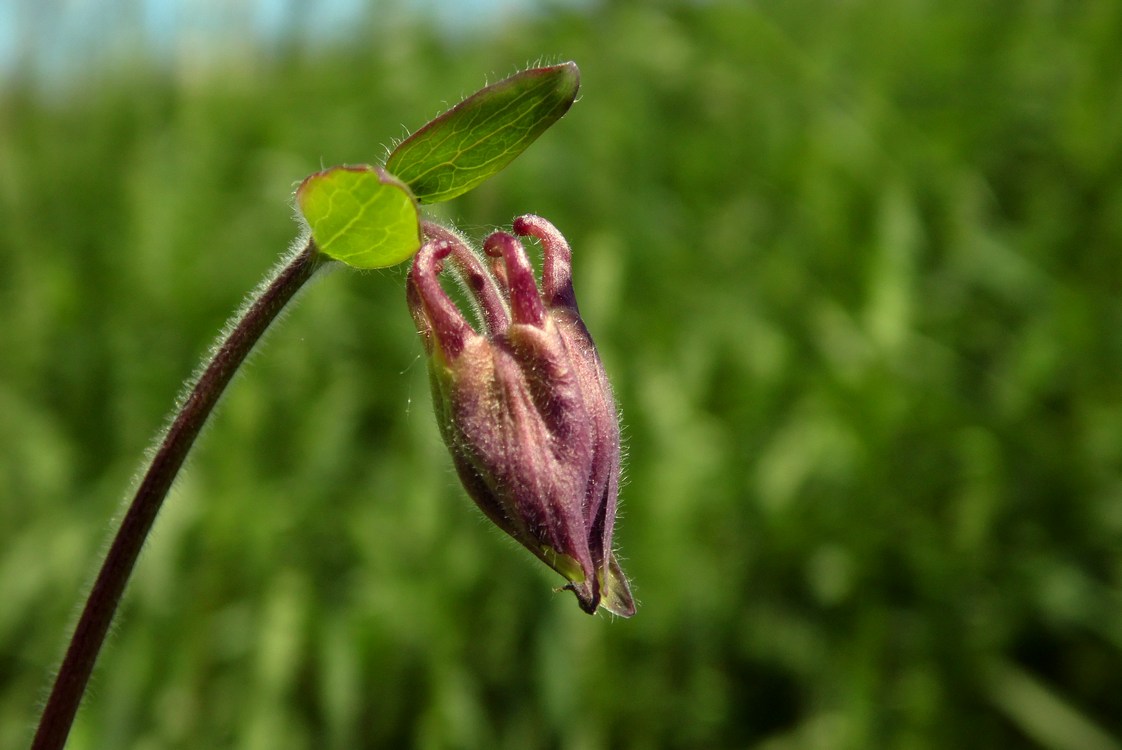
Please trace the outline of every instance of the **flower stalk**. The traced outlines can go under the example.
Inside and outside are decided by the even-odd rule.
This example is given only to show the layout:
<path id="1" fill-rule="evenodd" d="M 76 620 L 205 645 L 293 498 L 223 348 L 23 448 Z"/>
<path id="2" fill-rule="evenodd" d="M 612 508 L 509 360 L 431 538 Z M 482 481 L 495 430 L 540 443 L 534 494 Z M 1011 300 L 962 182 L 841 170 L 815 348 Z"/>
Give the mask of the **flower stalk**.
<path id="1" fill-rule="evenodd" d="M 90 592 L 51 691 L 31 746 L 33 750 L 60 750 L 64 746 L 86 686 L 120 600 L 144 542 L 182 464 L 220 396 L 265 330 L 327 259 L 319 253 L 310 238 L 302 248 L 283 261 L 236 318 L 211 356 L 160 442 L 128 508 Z"/>

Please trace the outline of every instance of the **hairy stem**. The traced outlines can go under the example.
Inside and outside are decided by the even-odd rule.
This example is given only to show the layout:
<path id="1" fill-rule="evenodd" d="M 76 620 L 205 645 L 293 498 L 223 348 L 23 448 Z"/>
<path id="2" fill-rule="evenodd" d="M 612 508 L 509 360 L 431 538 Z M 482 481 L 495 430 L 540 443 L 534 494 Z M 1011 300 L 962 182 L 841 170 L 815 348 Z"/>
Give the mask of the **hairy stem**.
<path id="1" fill-rule="evenodd" d="M 325 262 L 310 238 L 304 247 L 279 266 L 273 277 L 260 287 L 255 296 L 232 323 L 184 401 L 159 445 L 128 509 L 90 592 L 43 712 L 31 750 L 62 750 L 98 654 L 139 553 L 165 497 L 197 436 L 224 390 L 259 338 L 297 292 Z"/>

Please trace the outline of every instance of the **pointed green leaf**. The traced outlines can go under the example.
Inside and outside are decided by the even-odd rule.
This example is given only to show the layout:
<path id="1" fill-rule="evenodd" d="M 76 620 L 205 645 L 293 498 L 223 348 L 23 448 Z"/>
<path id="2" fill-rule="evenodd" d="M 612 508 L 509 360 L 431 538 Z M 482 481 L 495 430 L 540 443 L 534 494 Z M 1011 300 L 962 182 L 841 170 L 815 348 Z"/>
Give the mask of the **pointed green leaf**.
<path id="1" fill-rule="evenodd" d="M 627 579 L 622 570 L 615 555 L 611 554 L 607 570 L 608 574 L 607 580 L 601 582 L 601 606 L 617 616 L 628 618 L 633 616 L 637 609 Z"/>
<path id="2" fill-rule="evenodd" d="M 380 268 L 394 265 L 411 257 L 421 246 L 421 233 L 417 206 L 408 188 L 381 168 L 364 165 L 360 166 L 337 166 L 312 174 L 303 181 L 296 191 L 296 202 L 310 228 L 317 247 L 323 254 L 357 268 Z"/>
<path id="3" fill-rule="evenodd" d="M 385 168 L 409 186 L 421 204 L 448 200 L 466 192 L 505 167 L 569 109 L 579 90 L 579 71 L 575 63 L 568 62 L 558 65 L 527 70 L 482 89 L 424 126 L 400 144 L 389 157 Z"/>

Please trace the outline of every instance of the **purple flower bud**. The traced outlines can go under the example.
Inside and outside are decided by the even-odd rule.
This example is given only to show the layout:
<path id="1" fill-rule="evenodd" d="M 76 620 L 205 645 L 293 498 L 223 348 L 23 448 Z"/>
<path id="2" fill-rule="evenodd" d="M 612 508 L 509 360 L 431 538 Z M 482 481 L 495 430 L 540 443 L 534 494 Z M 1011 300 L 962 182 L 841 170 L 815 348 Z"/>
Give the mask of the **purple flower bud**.
<path id="1" fill-rule="evenodd" d="M 440 430 L 466 491 L 490 519 L 565 578 L 583 610 L 591 614 L 600 606 L 626 618 L 636 612 L 630 589 L 612 550 L 620 471 L 620 436 L 615 404 L 603 365 L 578 310 L 571 280 L 571 251 L 564 237 L 545 219 L 529 215 L 514 220 L 514 233 L 539 239 L 545 251 L 540 292 L 522 243 L 510 234 L 498 231 L 486 239 L 481 257 L 457 233 L 426 223 L 427 242 L 416 255 L 407 283 L 407 301 L 427 351 L 434 404 Z M 476 309 L 482 335 L 465 318 L 442 288 L 438 277 L 448 261 Z"/>

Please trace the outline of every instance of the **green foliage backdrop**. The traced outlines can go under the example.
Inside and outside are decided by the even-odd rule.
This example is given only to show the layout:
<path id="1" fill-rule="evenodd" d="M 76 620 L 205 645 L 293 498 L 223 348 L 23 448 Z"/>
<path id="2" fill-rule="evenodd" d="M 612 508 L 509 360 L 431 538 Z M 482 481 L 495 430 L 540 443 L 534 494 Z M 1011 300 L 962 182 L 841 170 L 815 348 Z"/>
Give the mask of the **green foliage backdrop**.
<path id="1" fill-rule="evenodd" d="M 477 87 L 537 58 L 579 62 L 583 96 L 570 113 L 503 174 L 439 212 L 476 236 L 527 211 L 548 216 L 574 243 L 577 295 L 618 389 L 630 457 L 618 542 L 641 606 L 631 622 L 584 616 L 546 568 L 485 524 L 458 486 L 432 420 L 421 351 L 403 300 L 403 270 L 333 274 L 314 285 L 233 385 L 155 527 L 69 747 L 775 748 L 1122 747 L 1122 55 L 1122 5 L 1110 2 L 609 2 L 582 13 L 552 10 L 453 41 L 421 25 L 380 27 L 376 13 L 349 46 L 254 57 L 208 71 L 111 64 L 60 96 L 11 82 L 0 99 L 0 747 L 23 746 L 129 483 L 180 386 L 229 314 L 292 238 L 291 189 L 321 165 L 380 160 L 391 140 Z"/>

